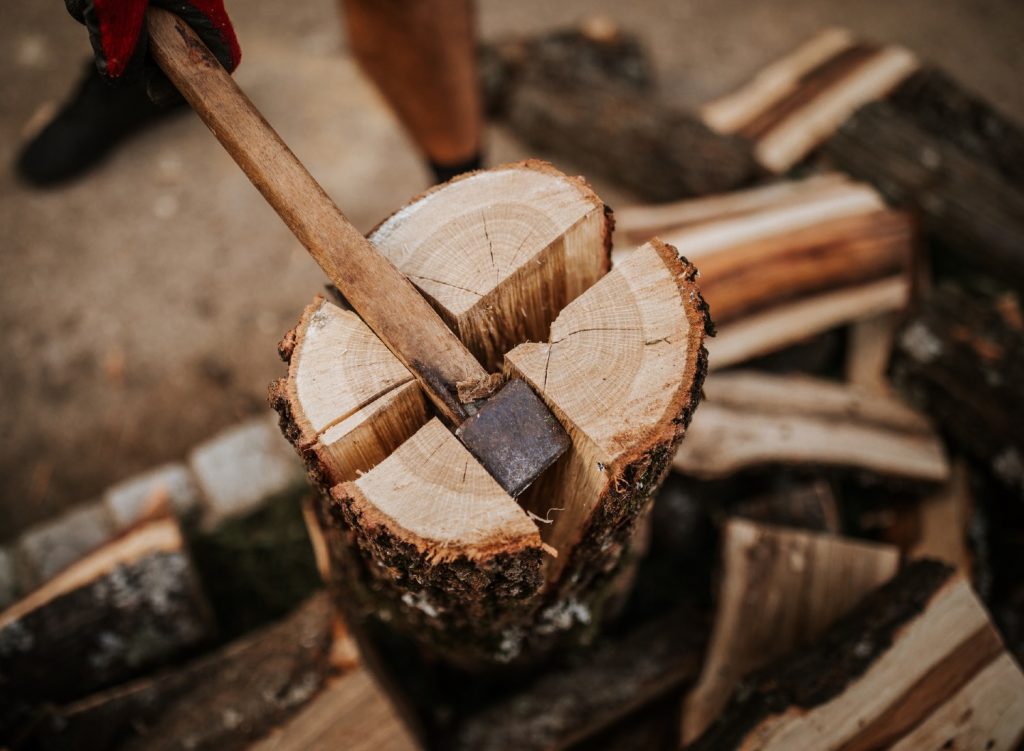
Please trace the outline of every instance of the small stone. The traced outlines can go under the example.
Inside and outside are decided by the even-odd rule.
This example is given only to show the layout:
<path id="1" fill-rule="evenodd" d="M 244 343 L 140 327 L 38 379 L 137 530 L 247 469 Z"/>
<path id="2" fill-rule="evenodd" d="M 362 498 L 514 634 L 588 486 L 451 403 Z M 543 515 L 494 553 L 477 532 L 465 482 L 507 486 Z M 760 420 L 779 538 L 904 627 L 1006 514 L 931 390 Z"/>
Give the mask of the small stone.
<path id="1" fill-rule="evenodd" d="M 87 505 L 79 507 L 53 520 L 33 527 L 21 536 L 18 546 L 27 565 L 31 579 L 29 586 L 33 588 L 42 584 L 112 538 L 116 532 L 113 523 L 101 501 L 97 501 Z"/>
<path id="2" fill-rule="evenodd" d="M 224 432 L 196 448 L 190 456 L 189 463 L 203 495 L 203 528 L 212 529 L 226 519 L 242 515 L 258 508 L 271 497 L 294 487 L 304 479 L 304 471 L 298 458 L 271 420 L 261 417 L 254 418 Z"/>
<path id="3" fill-rule="evenodd" d="M 188 468 L 182 463 L 164 465 L 128 479 L 109 488 L 103 496 L 103 501 L 116 527 L 123 529 L 138 521 L 162 503 L 168 504 L 173 513 L 180 518 L 186 517 L 198 508 L 200 500 L 199 490 Z"/>

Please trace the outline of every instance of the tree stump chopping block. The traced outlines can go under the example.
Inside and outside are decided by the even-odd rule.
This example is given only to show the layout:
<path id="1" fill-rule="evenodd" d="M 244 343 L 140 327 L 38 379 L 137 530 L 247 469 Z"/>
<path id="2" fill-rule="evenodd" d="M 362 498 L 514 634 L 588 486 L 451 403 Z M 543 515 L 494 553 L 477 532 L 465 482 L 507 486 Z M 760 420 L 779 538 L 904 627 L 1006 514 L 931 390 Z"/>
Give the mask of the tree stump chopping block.
<path id="1" fill-rule="evenodd" d="M 289 374 L 272 386 L 271 398 L 282 417 L 282 428 L 306 462 L 322 493 L 317 513 L 331 556 L 333 582 L 344 598 L 414 639 L 427 651 L 467 667 L 530 662 L 556 646 L 595 630 L 614 595 L 616 577 L 629 560 L 631 537 L 668 468 L 698 400 L 707 364 L 703 343 L 711 321 L 694 279 L 697 271 L 671 247 L 654 240 L 609 273 L 611 213 L 583 181 L 563 175 L 542 162 L 528 161 L 466 176 L 429 191 L 384 221 L 369 238 L 409 277 L 488 370 L 523 379 L 539 393 L 572 438 L 572 448 L 517 501 L 506 494 L 431 411 L 415 379 L 352 312 L 320 298 L 314 301 L 280 347 Z M 467 384 L 468 390 L 492 388 L 492 384 Z"/>

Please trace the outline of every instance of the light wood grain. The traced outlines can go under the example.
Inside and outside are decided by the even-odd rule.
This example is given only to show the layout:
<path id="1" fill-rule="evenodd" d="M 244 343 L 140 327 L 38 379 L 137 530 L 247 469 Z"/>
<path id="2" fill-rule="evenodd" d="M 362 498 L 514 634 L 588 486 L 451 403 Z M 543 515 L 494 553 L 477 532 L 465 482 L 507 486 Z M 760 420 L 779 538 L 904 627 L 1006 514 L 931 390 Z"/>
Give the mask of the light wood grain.
<path id="1" fill-rule="evenodd" d="M 899 551 L 895 546 L 875 544 L 732 519 L 724 527 L 722 547 L 722 570 L 712 635 L 701 676 L 684 701 L 682 731 L 684 743 L 696 739 L 720 713 L 740 678 L 785 654 L 813 642 L 829 625 L 856 605 L 863 596 L 892 577 L 899 566 Z"/>
<path id="2" fill-rule="evenodd" d="M 800 375 L 781 376 L 745 371 L 712 374 L 705 385 L 706 401 L 695 417 L 688 436 L 676 456 L 674 467 L 685 474 L 706 478 L 723 477 L 743 469 L 790 464 L 842 468 L 933 484 L 947 480 L 950 470 L 941 441 L 925 417 L 895 399 L 844 385 Z"/>

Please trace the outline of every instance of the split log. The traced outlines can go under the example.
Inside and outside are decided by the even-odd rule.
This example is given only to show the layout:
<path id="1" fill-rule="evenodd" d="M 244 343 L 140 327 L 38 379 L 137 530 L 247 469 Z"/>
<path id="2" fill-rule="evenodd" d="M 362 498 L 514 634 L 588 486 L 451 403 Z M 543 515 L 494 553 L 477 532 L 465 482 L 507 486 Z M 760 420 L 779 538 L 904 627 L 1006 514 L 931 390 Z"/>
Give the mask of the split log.
<path id="1" fill-rule="evenodd" d="M 910 217 L 886 208 L 881 196 L 870 187 L 831 173 L 798 181 L 663 206 L 627 209 L 618 218 L 618 233 L 633 241 L 656 233 L 701 267 L 701 289 L 709 303 L 720 335 L 709 345 L 711 368 L 720 368 L 776 350 L 844 323 L 902 307 L 909 295 L 914 233 Z"/>
<path id="2" fill-rule="evenodd" d="M 266 738 L 248 747 L 250 751 L 335 751 L 340 748 L 349 751 L 414 751 L 420 747 L 406 729 L 385 695 L 365 668 L 357 668 L 331 681 L 309 705 L 278 728 Z"/>
<path id="3" fill-rule="evenodd" d="M 740 371 L 716 373 L 705 384 L 705 401 L 674 461 L 676 471 L 698 478 L 724 477 L 739 471 L 775 466 L 814 466 L 846 471 L 918 485 L 933 486 L 948 479 L 949 467 L 942 444 L 926 418 L 897 400 L 847 386 L 799 375 L 780 376 Z"/>
<path id="4" fill-rule="evenodd" d="M 667 106 L 652 92 L 650 65 L 634 40 L 604 22 L 573 32 L 562 31 L 534 39 L 509 40 L 492 45 L 482 64 L 492 114 L 526 144 L 571 162 L 588 174 L 604 176 L 630 189 L 646 200 L 661 201 L 727 190 L 751 181 L 759 172 L 745 139 L 713 132 L 693 114 Z"/>
<path id="5" fill-rule="evenodd" d="M 177 522 L 168 516 L 143 521 L 78 562 L 0 614 L 0 739 L 12 739 L 15 727 L 32 716 L 43 702 L 65 702 L 131 677 L 189 651 L 213 633 L 209 607 L 197 581 Z"/>
<path id="6" fill-rule="evenodd" d="M 986 612 L 964 579 L 942 564 L 922 561 L 911 564 L 828 630 L 812 649 L 800 652 L 755 676 L 713 726 L 690 748 L 696 751 L 708 749 L 860 749 L 889 748 L 906 750 L 937 747 L 1004 750 L 1015 749 L 1024 738 L 1024 675 L 1004 647 Z"/>
<path id="7" fill-rule="evenodd" d="M 758 524 L 736 519 L 726 523 L 722 545 L 722 573 L 712 634 L 699 681 L 687 695 L 683 705 L 682 738 L 686 744 L 700 736 L 721 712 L 740 679 L 795 649 L 804 647 L 814 641 L 837 619 L 854 607 L 864 596 L 890 579 L 899 567 L 899 550 L 894 547 Z"/>
<path id="8" fill-rule="evenodd" d="M 638 628 L 632 633 L 579 655 L 574 664 L 547 672 L 532 684 L 465 720 L 450 739 L 441 743 L 439 747 L 464 751 L 502 751 L 507 748 L 522 751 L 558 751 L 600 736 L 607 728 L 694 680 L 699 670 L 706 626 L 701 618 L 695 618 L 693 607 L 686 607 Z"/>
<path id="9" fill-rule="evenodd" d="M 231 751 L 248 747 L 251 740 L 265 735 L 273 726 L 293 714 L 319 691 L 333 665 L 328 658 L 332 637 L 331 609 L 326 595 L 316 595 L 282 621 L 230 643 L 211 654 L 184 665 L 124 684 L 50 711 L 31 739 L 31 747 L 45 749 L 76 749 L 84 751 L 113 748 L 180 749 Z"/>
<path id="10" fill-rule="evenodd" d="M 818 151 L 845 172 L 872 183 L 893 204 L 921 214 L 925 232 L 941 246 L 956 249 L 961 259 L 981 266 L 995 275 L 1024 284 L 1024 166 L 1024 129 L 936 69 L 922 67 L 907 49 L 863 43 L 843 29 L 827 29 L 782 59 L 765 68 L 740 90 L 705 105 L 700 112 L 705 123 L 718 132 L 748 138 L 759 165 L 772 173 L 781 174 Z"/>
<path id="11" fill-rule="evenodd" d="M 763 69 L 748 83 L 735 92 L 706 104 L 701 109 L 702 120 L 711 128 L 723 134 L 739 134 L 753 142 L 757 161 L 768 171 L 781 174 L 803 160 L 860 106 L 885 96 L 919 67 L 915 57 L 903 48 L 891 46 L 882 47 L 857 41 L 846 29 L 830 28 L 820 33 L 790 54 Z"/>
<path id="12" fill-rule="evenodd" d="M 532 659 L 565 638 L 577 638 L 600 623 L 603 599 L 619 571 L 634 528 L 663 476 L 696 403 L 703 379 L 707 311 L 693 282 L 694 270 L 665 245 L 650 245 L 607 276 L 611 222 L 598 198 L 582 183 L 535 161 L 474 174 L 431 191 L 380 225 L 370 239 L 412 279 L 477 356 L 493 366 L 506 351 L 504 370 L 531 383 L 569 432 L 574 447 L 516 503 L 502 491 L 453 436 L 429 416 L 419 388 L 354 315 L 323 301 L 314 302 L 282 347 L 290 373 L 271 390 L 284 428 L 326 493 L 318 513 L 337 579 L 363 613 L 385 613 L 390 625 L 432 650 L 468 666 Z"/>
<path id="13" fill-rule="evenodd" d="M 1024 403 L 1024 321 L 1017 298 L 1008 295 L 990 302 L 981 301 L 954 289 L 940 289 L 913 312 L 897 335 L 893 367 L 894 381 L 913 403 L 929 413 L 954 444 L 989 467 L 994 474 L 1020 497 L 1024 497 Z"/>

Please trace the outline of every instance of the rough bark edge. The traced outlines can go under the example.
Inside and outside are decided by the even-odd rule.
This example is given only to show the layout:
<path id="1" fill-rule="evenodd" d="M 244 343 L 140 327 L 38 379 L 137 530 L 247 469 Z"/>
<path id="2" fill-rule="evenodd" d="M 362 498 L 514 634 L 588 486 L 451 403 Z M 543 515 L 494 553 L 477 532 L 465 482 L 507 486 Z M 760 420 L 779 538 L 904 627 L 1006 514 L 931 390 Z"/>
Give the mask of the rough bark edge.
<path id="1" fill-rule="evenodd" d="M 671 467 L 672 459 L 699 403 L 708 366 L 705 337 L 715 335 L 709 309 L 696 283 L 698 270 L 672 246 L 655 239 L 651 243 L 674 279 L 687 317 L 686 374 L 680 380 L 691 385 L 676 392 L 658 422 L 635 437 L 632 449 L 622 452 L 606 469 L 606 484 L 589 518 L 583 523 L 581 538 L 573 548 L 558 580 L 548 587 L 529 636 L 524 632 L 509 632 L 509 640 L 521 640 L 520 650 L 542 652 L 561 643 L 591 640 L 612 604 L 613 583 L 629 560 L 630 542 L 637 520 L 650 508 L 654 497 Z"/>
<path id="2" fill-rule="evenodd" d="M 879 588 L 833 626 L 809 649 L 787 658 L 742 682 L 729 706 L 696 742 L 687 747 L 692 751 L 706 751 L 739 748 L 752 730 L 766 718 L 792 707 L 807 711 L 835 698 L 867 671 L 874 661 L 892 646 L 904 626 L 926 610 L 931 600 L 955 576 L 952 568 L 938 561 L 922 560 L 908 565 L 888 583 Z"/>
<path id="3" fill-rule="evenodd" d="M 935 67 L 925 67 L 912 74 L 890 94 L 887 100 L 914 119 L 919 126 L 933 135 L 949 139 L 958 147 L 972 156 L 994 167 L 1008 180 L 1024 187 L 1024 129 L 986 101 L 961 85 L 944 71 Z"/>
<path id="4" fill-rule="evenodd" d="M 154 735 L 166 744 L 176 739 L 195 748 L 214 748 L 223 751 L 245 748 L 250 739 L 261 736 L 300 707 L 319 690 L 331 667 L 328 662 L 332 624 L 327 598 L 322 594 L 314 596 L 289 616 L 255 634 L 226 645 L 217 651 L 186 665 L 129 683 L 65 706 L 53 708 L 31 742 L 44 749 L 102 749 L 125 743 L 153 747 Z M 217 695 L 208 710 L 219 720 L 218 713 L 235 709 L 246 701 L 256 701 L 255 711 L 245 713 L 235 728 L 227 728 L 219 722 L 198 722 L 190 694 L 198 689 L 208 692 L 211 685 L 225 693 Z M 289 691 L 266 693 L 267 684 L 254 677 L 269 660 L 273 674 L 280 675 L 282 657 L 291 661 L 286 680 Z"/>
<path id="5" fill-rule="evenodd" d="M 310 319 L 321 307 L 325 302 L 325 297 L 318 293 L 303 310 L 299 320 L 285 335 L 278 344 L 278 353 L 281 359 L 288 367 L 288 374 L 271 382 L 268 391 L 268 401 L 279 416 L 279 426 L 286 439 L 291 443 L 302 460 L 312 481 L 322 488 L 329 483 L 329 472 L 319 457 L 316 447 L 319 436 L 311 427 L 305 417 L 296 414 L 292 407 L 292 400 L 295 395 L 289 385 L 291 365 L 291 361 L 295 351 L 301 348 Z"/>
<path id="6" fill-rule="evenodd" d="M 341 588 L 359 602 L 364 614 L 373 614 L 401 632 L 411 635 L 430 652 L 469 668 L 510 661 L 519 655 L 511 655 L 504 632 L 510 622 L 519 623 L 536 607 L 536 595 L 543 583 L 541 545 L 477 550 L 479 558 L 461 554 L 443 561 L 434 561 L 425 549 L 395 535 L 390 525 L 374 517 L 340 485 L 321 500 L 321 523 L 335 527 L 334 534 L 326 535 L 336 570 L 342 574 Z"/>

